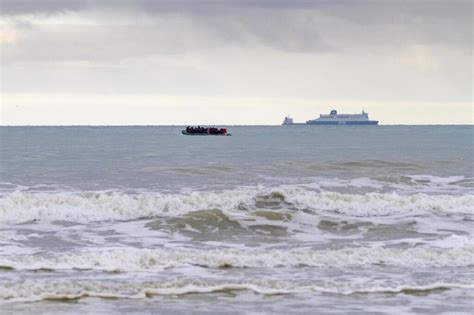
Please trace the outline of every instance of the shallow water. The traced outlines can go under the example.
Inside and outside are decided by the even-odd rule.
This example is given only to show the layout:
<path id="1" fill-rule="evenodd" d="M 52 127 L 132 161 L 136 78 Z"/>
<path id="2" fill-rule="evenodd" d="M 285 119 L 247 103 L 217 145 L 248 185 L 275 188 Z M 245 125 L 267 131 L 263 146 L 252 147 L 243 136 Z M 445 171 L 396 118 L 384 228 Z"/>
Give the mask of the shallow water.
<path id="1" fill-rule="evenodd" d="M 344 127 L 293 126 L 289 127 L 232 127 L 233 137 L 187 137 L 180 134 L 181 127 L 0 127 L 0 313 L 36 312 L 45 314 L 55 311 L 70 314 L 89 312 L 118 313 L 188 313 L 191 308 L 197 313 L 213 312 L 240 313 L 256 312 L 281 313 L 310 312 L 333 313 L 471 313 L 473 308 L 474 278 L 474 215 L 473 126 L 364 126 Z"/>

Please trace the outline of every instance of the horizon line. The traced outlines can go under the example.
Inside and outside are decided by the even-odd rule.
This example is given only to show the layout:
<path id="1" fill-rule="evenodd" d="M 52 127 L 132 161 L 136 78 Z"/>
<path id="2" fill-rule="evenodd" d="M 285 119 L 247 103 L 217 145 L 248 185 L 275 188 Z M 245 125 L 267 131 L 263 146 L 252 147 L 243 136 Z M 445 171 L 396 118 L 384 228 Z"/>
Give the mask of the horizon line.
<path id="1" fill-rule="evenodd" d="M 0 124 L 0 127 L 172 127 L 195 126 L 226 126 L 239 127 L 243 126 L 258 127 L 274 127 L 279 126 L 283 127 L 283 124 L 223 124 L 216 123 L 212 124 L 20 124 L 6 125 Z M 474 122 L 470 124 L 379 124 L 370 127 L 385 126 L 474 126 Z M 328 127 L 332 127 L 336 126 L 341 127 L 338 125 L 307 125 L 303 123 L 294 126 Z M 351 127 L 354 125 L 345 125 L 342 127 Z M 290 124 L 284 127 L 292 127 Z M 357 124 L 353 126 L 360 127 Z M 362 124 L 361 127 L 364 127 Z"/>

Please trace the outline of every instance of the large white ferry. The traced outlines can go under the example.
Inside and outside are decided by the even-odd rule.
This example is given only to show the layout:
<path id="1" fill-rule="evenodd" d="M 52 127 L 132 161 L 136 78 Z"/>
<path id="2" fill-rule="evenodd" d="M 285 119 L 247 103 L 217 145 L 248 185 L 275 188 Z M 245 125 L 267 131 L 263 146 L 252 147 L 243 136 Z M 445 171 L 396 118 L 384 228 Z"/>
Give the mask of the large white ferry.
<path id="1" fill-rule="evenodd" d="M 329 114 L 321 114 L 320 117 L 315 119 L 306 121 L 306 125 L 378 125 L 378 121 L 374 120 L 370 120 L 367 113 L 363 111 L 361 114 L 338 114 L 336 110 L 331 110 Z M 291 118 L 286 117 L 282 125 L 291 125 L 295 124 Z"/>

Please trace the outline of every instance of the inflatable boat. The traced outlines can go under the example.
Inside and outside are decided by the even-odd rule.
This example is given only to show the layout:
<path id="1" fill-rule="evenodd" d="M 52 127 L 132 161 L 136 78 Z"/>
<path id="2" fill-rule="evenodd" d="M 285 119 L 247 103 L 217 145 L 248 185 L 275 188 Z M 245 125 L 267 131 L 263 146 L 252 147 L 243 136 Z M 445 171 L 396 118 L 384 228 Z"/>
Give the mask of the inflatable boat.
<path id="1" fill-rule="evenodd" d="M 204 127 L 199 126 L 195 127 L 188 126 L 185 130 L 181 130 L 183 135 L 198 136 L 229 136 L 232 134 L 228 133 L 228 132 L 227 128 Z"/>

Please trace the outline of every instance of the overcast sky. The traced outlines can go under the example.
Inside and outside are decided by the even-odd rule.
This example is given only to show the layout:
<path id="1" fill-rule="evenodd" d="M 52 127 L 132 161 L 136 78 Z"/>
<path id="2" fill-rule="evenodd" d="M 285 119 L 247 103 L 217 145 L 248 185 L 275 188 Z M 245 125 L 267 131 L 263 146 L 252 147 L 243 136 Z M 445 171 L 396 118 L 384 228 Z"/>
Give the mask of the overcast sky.
<path id="1" fill-rule="evenodd" d="M 387 124 L 472 124 L 473 56 L 473 0 L 354 1 L 344 0 L 301 1 L 295 0 L 216 1 L 88 0 L 0 0 L 1 94 L 0 122 L 5 125 L 30 124 L 160 124 L 279 124 L 287 113 L 297 121 L 311 119 L 334 108 L 346 113 L 368 111 L 371 117 Z"/>

